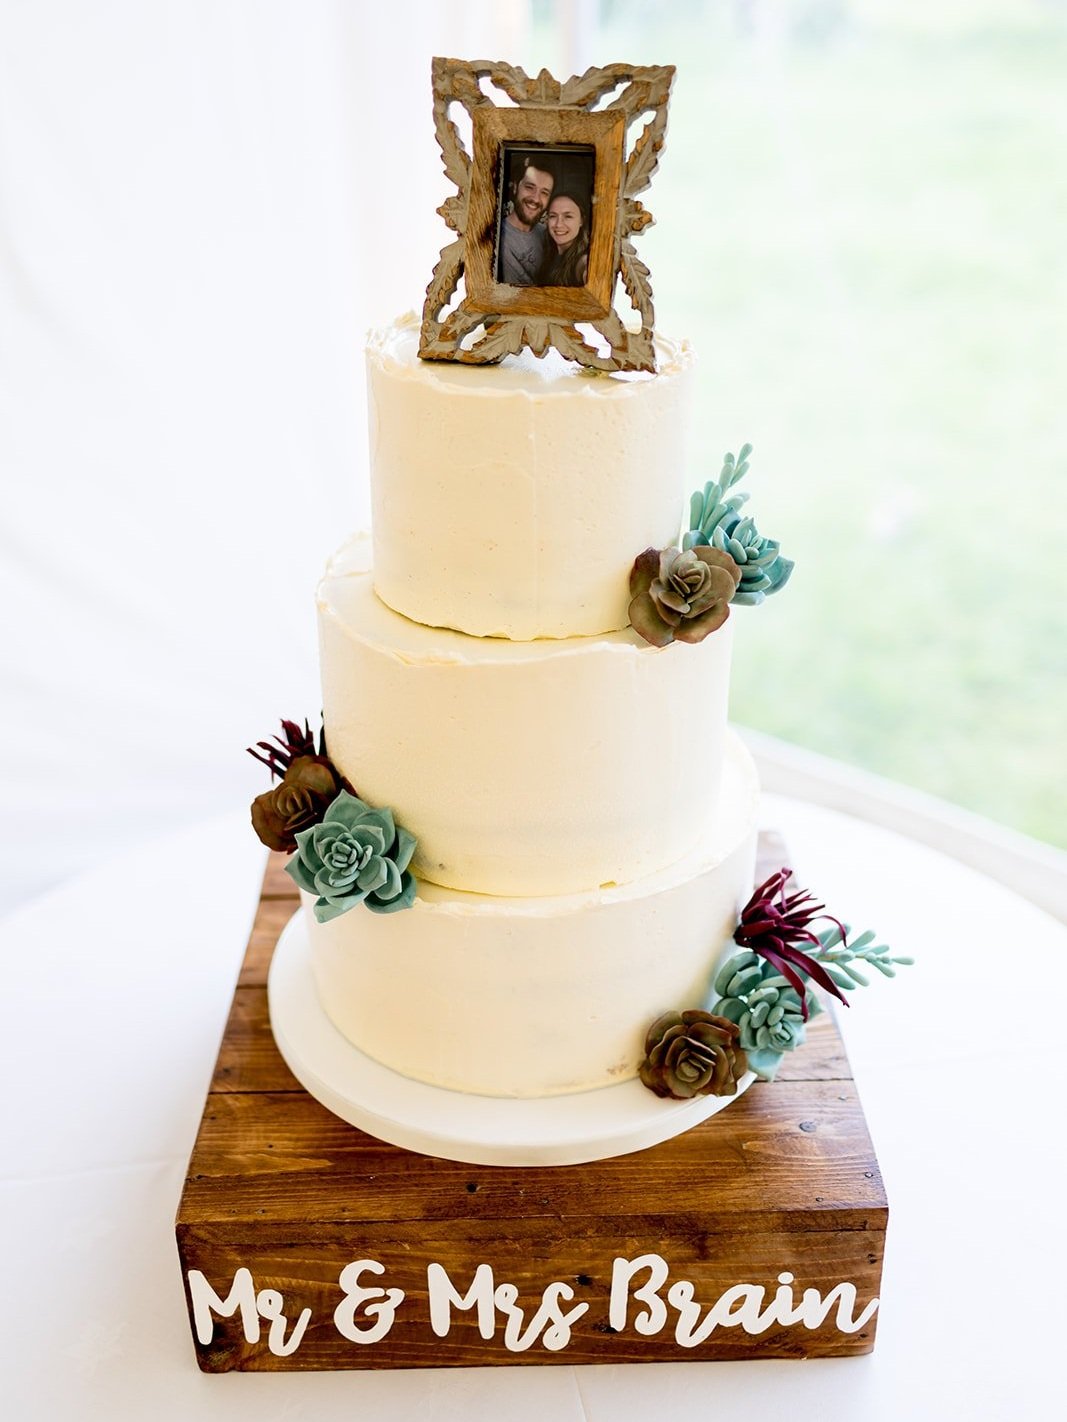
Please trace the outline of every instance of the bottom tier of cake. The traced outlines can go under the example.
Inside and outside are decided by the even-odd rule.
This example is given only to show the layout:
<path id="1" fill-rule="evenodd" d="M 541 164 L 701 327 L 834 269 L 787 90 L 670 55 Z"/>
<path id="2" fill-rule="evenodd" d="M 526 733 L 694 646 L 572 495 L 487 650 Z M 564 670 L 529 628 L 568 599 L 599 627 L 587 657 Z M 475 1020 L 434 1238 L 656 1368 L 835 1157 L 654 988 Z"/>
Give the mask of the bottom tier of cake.
<path id="1" fill-rule="evenodd" d="M 636 1076 L 648 1025 L 663 1011 L 704 1005 L 714 968 L 730 944 L 740 909 L 751 893 L 757 828 L 758 784 L 752 760 L 738 738 L 729 734 L 719 803 L 711 809 L 699 847 L 667 869 L 629 884 L 559 897 L 499 898 L 461 892 L 422 882 L 412 910 L 380 916 L 358 908 L 323 925 L 314 921 L 310 899 L 305 898 L 315 983 L 323 1009 L 342 1034 L 365 1054 L 409 1078 L 454 1090 L 490 1096 L 539 1097 L 589 1090 Z"/>

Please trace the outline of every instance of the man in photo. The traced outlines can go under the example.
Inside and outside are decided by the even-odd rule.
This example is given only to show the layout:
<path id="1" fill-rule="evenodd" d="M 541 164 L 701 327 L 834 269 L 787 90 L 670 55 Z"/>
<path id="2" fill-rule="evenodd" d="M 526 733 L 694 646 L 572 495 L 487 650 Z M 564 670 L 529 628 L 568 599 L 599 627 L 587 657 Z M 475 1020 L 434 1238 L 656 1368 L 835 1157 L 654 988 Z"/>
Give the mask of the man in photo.
<path id="1" fill-rule="evenodd" d="M 555 183 L 554 172 L 538 165 L 535 155 L 526 155 L 520 175 L 513 181 L 511 208 L 501 225 L 500 244 L 499 281 L 516 286 L 536 285 L 546 249 L 547 235 L 542 219 L 550 201 Z"/>

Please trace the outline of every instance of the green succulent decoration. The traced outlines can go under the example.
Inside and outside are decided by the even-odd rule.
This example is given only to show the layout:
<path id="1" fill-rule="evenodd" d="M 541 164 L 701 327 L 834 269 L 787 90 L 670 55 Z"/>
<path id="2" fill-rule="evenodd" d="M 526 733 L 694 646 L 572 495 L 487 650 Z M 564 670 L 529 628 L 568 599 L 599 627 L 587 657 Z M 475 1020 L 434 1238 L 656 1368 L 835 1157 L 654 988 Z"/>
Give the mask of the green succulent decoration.
<path id="1" fill-rule="evenodd" d="M 731 601 L 740 605 L 758 606 L 766 597 L 784 587 L 794 567 L 793 562 L 781 556 L 779 542 L 762 536 L 751 517 L 743 516 L 741 511 L 749 496 L 746 492 L 730 492 L 748 471 L 752 445 L 744 444 L 736 459 L 732 453 L 725 454 L 722 470 L 717 481 L 708 483 L 691 496 L 689 531 L 683 536 L 683 551 L 702 546 L 709 546 L 727 554 L 739 567 L 741 578 Z"/>
<path id="2" fill-rule="evenodd" d="M 285 869 L 303 891 L 317 896 L 313 911 L 318 922 L 325 923 L 361 903 L 376 913 L 389 913 L 413 906 L 417 885 L 408 867 L 417 843 L 414 836 L 396 825 L 390 808 L 374 809 L 355 796 L 343 791 L 330 803 L 321 822 L 296 833 L 296 852 Z"/>
<path id="3" fill-rule="evenodd" d="M 723 966 L 714 980 L 714 992 L 720 996 L 714 1011 L 739 1026 L 741 1046 L 746 1052 L 750 1068 L 766 1081 L 774 1078 L 784 1053 L 802 1045 L 805 1039 L 804 1004 L 799 994 L 774 967 L 750 951 L 732 956 Z M 807 1015 L 809 1019 L 821 1010 L 817 999 L 808 992 Z"/>

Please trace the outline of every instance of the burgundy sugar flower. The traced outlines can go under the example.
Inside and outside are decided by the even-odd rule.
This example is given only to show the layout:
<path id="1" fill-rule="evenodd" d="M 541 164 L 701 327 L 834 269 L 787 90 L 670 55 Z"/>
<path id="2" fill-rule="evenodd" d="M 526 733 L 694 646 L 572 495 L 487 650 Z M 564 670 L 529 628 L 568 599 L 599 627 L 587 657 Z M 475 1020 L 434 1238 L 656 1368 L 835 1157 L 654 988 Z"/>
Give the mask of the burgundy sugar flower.
<path id="1" fill-rule="evenodd" d="M 300 757 L 326 757 L 324 727 L 320 734 L 318 748 L 306 718 L 303 729 L 294 721 L 282 719 L 281 724 L 284 737 L 274 737 L 273 742 L 261 741 L 257 743 L 257 749 L 251 747 L 247 748 L 249 754 L 258 761 L 268 767 L 273 777 L 283 779 L 294 760 Z"/>
<path id="2" fill-rule="evenodd" d="M 252 806 L 252 823 L 258 837 L 269 849 L 290 853 L 296 850 L 296 834 L 322 821 L 327 809 L 341 790 L 354 794 L 353 788 L 337 769 L 327 754 L 324 728 L 320 733 L 317 747 L 307 720 L 302 729 L 297 722 L 282 719 L 282 735 L 248 748 L 248 752 L 282 782 L 256 798 Z"/>
<path id="3" fill-rule="evenodd" d="M 662 647 L 676 640 L 697 644 L 724 623 L 729 614 L 729 604 L 737 588 L 742 573 L 731 557 L 721 550 L 701 546 L 685 551 L 672 547 L 660 550 L 649 548 L 638 556 L 631 570 L 629 616 L 634 631 L 653 646 Z"/>
<path id="4" fill-rule="evenodd" d="M 806 985 L 802 973 L 813 980 L 847 1006 L 848 1000 L 823 966 L 796 945 L 802 943 L 821 944 L 809 925 L 820 918 L 836 924 L 841 933 L 842 945 L 846 940 L 846 929 L 837 919 L 825 912 L 825 906 L 804 890 L 785 892 L 792 870 L 784 866 L 757 888 L 744 909 L 734 936 L 734 942 L 764 958 L 784 977 L 800 996 L 804 1021 L 808 1016 Z"/>
<path id="5" fill-rule="evenodd" d="M 739 1044 L 740 1028 L 726 1018 L 700 1010 L 663 1013 L 648 1029 L 645 1044 L 646 1056 L 639 1068 L 640 1081 L 659 1096 L 682 1100 L 704 1095 L 729 1096 L 736 1095 L 738 1084 L 748 1069 L 747 1056 Z"/>

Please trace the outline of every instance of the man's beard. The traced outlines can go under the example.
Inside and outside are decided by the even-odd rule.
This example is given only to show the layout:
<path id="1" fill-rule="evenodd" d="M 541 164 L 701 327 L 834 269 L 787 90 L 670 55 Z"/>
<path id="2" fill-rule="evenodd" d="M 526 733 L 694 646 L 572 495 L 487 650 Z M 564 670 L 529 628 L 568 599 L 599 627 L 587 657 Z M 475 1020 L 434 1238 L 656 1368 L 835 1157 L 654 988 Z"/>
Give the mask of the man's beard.
<path id="1" fill-rule="evenodd" d="M 541 218 L 545 210 L 543 205 L 535 201 L 521 199 L 517 205 L 519 219 L 530 227 L 534 226 Z"/>

